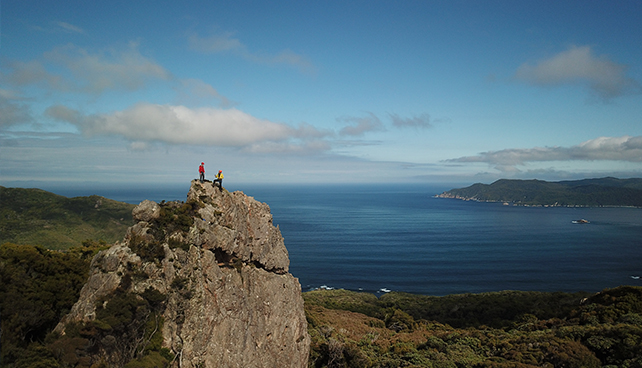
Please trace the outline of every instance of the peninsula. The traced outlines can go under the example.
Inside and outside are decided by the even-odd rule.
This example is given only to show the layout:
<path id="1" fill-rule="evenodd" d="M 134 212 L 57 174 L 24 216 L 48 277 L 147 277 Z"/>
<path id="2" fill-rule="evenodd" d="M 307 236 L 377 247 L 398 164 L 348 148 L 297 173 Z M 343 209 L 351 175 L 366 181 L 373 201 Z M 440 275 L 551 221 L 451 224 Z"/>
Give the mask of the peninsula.
<path id="1" fill-rule="evenodd" d="M 569 181 L 550 182 L 539 180 L 515 180 L 501 179 L 489 184 L 477 183 L 465 188 L 453 189 L 434 196 L 438 198 L 451 198 L 469 201 L 488 202 L 501 202 L 507 204 L 529 206 L 558 206 L 581 207 L 606 207 L 610 206 L 627 207 L 642 207 L 642 178 L 621 179 L 610 177 Z"/>

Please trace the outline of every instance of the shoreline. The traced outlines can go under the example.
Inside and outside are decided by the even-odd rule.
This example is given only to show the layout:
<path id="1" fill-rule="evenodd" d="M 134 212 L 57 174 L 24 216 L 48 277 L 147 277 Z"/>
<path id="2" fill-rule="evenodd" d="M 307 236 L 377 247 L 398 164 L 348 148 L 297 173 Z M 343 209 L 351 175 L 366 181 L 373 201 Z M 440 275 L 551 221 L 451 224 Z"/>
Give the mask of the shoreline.
<path id="1" fill-rule="evenodd" d="M 445 193 L 443 193 L 432 196 L 433 198 L 446 199 L 453 199 L 471 202 L 484 203 L 500 203 L 507 206 L 524 207 L 545 207 L 543 208 L 554 207 L 579 208 L 633 208 L 640 209 L 640 206 L 628 205 L 598 205 L 576 204 L 566 204 L 566 205 L 555 203 L 551 204 L 531 203 L 523 203 L 507 200 L 483 200 L 472 197 L 467 197 Z"/>

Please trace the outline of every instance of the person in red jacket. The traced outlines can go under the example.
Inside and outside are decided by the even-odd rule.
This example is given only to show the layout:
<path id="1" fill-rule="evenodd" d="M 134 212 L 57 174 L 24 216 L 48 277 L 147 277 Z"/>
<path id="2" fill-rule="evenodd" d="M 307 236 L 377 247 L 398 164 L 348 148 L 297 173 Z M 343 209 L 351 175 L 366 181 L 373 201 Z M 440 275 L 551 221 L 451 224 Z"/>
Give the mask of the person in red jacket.
<path id="1" fill-rule="evenodd" d="M 199 167 L 199 170 L 200 182 L 203 183 L 205 179 L 205 173 L 204 164 L 203 161 Z"/>

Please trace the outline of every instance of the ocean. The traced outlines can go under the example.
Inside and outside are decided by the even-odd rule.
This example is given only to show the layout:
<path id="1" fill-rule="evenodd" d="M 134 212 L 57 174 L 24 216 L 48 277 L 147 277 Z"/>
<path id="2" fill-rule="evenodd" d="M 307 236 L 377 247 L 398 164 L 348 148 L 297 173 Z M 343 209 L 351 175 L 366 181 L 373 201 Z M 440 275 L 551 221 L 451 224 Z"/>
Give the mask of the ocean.
<path id="1" fill-rule="evenodd" d="M 622 285 L 642 285 L 642 208 L 586 208 L 506 206 L 499 203 L 481 203 L 432 197 L 451 188 L 430 185 L 306 185 L 226 187 L 229 191 L 239 190 L 270 206 L 275 224 L 279 226 L 290 256 L 290 272 L 299 279 L 304 291 L 321 287 L 365 291 L 380 294 L 393 290 L 425 295 L 441 295 L 509 290 L 540 291 L 584 291 L 593 292 Z M 68 196 L 96 194 L 124 202 L 138 203 L 144 199 L 159 200 L 185 200 L 189 185 L 155 190 L 127 190 L 113 189 L 98 193 L 81 192 L 59 193 Z M 583 218 L 589 220 L 589 224 L 575 224 L 571 222 Z"/>

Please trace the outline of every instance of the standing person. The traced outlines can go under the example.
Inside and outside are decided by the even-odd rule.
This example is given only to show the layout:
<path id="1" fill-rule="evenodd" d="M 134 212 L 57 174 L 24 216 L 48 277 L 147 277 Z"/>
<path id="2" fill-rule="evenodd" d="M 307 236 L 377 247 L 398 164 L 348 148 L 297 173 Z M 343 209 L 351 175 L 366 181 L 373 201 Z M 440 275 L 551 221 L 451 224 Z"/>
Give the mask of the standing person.
<path id="1" fill-rule="evenodd" d="M 203 183 L 205 179 L 205 174 L 204 163 L 203 161 L 199 167 L 199 170 L 200 182 Z"/>
<path id="2" fill-rule="evenodd" d="M 222 190 L 222 181 L 224 177 L 222 173 L 222 170 L 218 170 L 220 171 L 216 174 L 215 179 L 213 182 L 213 186 L 217 186 L 217 182 L 218 184 L 219 190 L 223 191 Z"/>

